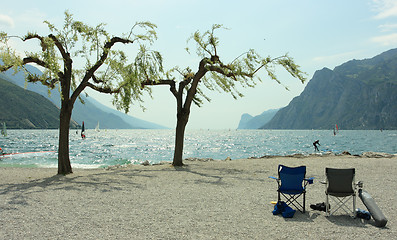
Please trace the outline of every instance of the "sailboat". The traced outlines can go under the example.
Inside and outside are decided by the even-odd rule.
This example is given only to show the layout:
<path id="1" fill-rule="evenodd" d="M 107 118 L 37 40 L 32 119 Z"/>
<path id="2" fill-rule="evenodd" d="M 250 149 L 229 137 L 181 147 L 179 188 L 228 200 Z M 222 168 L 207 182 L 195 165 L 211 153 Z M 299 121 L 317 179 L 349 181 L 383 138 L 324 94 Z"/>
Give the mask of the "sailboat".
<path id="1" fill-rule="evenodd" d="M 5 137 L 7 137 L 7 131 L 5 122 L 3 122 L 3 129 L 2 127 L 1 134 Z"/>
<path id="2" fill-rule="evenodd" d="M 100 132 L 99 125 L 99 120 L 95 129 L 96 132 Z"/>

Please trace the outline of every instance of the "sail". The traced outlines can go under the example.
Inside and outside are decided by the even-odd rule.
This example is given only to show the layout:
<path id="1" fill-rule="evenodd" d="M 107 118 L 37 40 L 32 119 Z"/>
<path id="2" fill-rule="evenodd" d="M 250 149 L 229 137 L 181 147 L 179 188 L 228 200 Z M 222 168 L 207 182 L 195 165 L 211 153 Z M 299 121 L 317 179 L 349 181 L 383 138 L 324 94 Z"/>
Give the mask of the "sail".
<path id="1" fill-rule="evenodd" d="M 5 122 L 3 122 L 3 128 L 2 126 L 1 134 L 5 137 L 7 137 L 7 131 Z"/>
<path id="2" fill-rule="evenodd" d="M 338 126 L 339 125 L 335 124 L 336 130 L 338 133 Z"/>
<path id="3" fill-rule="evenodd" d="M 100 132 L 99 125 L 99 120 L 95 129 L 96 132 Z"/>

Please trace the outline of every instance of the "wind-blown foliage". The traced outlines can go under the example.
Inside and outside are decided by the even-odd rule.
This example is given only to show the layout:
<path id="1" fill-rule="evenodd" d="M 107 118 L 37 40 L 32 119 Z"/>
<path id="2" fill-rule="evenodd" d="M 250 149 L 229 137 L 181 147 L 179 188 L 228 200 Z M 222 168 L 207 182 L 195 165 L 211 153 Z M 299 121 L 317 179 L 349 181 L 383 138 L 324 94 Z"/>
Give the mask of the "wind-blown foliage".
<path id="1" fill-rule="evenodd" d="M 217 48 L 219 44 L 219 40 L 215 35 L 215 31 L 224 27 L 218 24 L 213 26 L 211 30 L 207 31 L 202 34 L 198 31 L 195 32 L 189 40 L 196 42 L 196 52 L 198 56 L 204 59 L 207 58 L 211 60 L 207 62 L 205 67 L 209 74 L 204 76 L 201 80 L 206 88 L 210 90 L 216 90 L 220 92 L 226 92 L 231 94 L 233 98 L 243 97 L 243 94 L 238 90 L 238 86 L 247 87 L 255 87 L 258 82 L 262 82 L 263 77 L 258 72 L 263 69 L 268 77 L 280 84 L 281 84 L 275 73 L 275 66 L 281 66 L 290 73 L 293 77 L 297 78 L 303 83 L 306 79 L 299 66 L 294 63 L 293 59 L 286 54 L 276 58 L 272 58 L 269 56 L 264 58 L 259 55 L 254 49 L 250 49 L 246 52 L 240 55 L 229 63 L 225 64 L 218 55 Z"/>
<path id="2" fill-rule="evenodd" d="M 15 72 L 24 70 L 27 82 L 40 82 L 52 90 L 59 85 L 61 94 L 60 129 L 58 160 L 58 173 L 71 173 L 69 154 L 69 125 L 73 106 L 76 100 L 87 87 L 102 93 L 115 94 L 114 103 L 119 109 L 123 109 L 127 112 L 132 101 L 142 102 L 141 96 L 145 90 L 150 92 L 150 89 L 141 89 L 141 82 L 149 77 L 155 80 L 162 69 L 160 53 L 153 51 L 149 52 L 144 44 L 151 44 L 157 39 L 156 26 L 149 22 L 137 22 L 123 37 L 111 36 L 105 29 L 105 24 L 100 24 L 94 27 L 87 25 L 82 22 L 74 20 L 72 14 L 66 11 L 64 25 L 59 28 L 47 21 L 43 22 L 48 26 L 51 33 L 47 37 L 31 32 L 22 37 L 16 36 L 10 36 L 0 31 L 0 57 L 4 63 L 0 68 L 0 72 L 13 68 Z M 10 39 L 19 39 L 23 41 L 38 40 L 41 50 L 33 52 L 26 52 L 22 56 L 9 46 Z M 127 54 L 120 50 L 114 49 L 115 44 L 137 44 L 138 48 L 137 58 L 129 62 Z M 36 75 L 29 72 L 24 66 L 31 63 L 37 64 L 43 68 L 43 75 Z"/>
<path id="3" fill-rule="evenodd" d="M 66 11 L 64 26 L 59 29 L 47 21 L 44 22 L 52 33 L 47 36 L 42 36 L 31 32 L 22 37 L 12 36 L 8 36 L 5 32 L 0 33 L 0 57 L 4 63 L 1 67 L 2 71 L 6 70 L 11 67 L 17 72 L 21 70 L 26 71 L 28 82 L 40 82 L 52 89 L 61 81 L 59 74 L 64 73 L 63 64 L 64 60 L 73 58 L 75 62 L 86 62 L 77 68 L 74 64 L 71 79 L 71 90 L 75 91 L 79 87 L 89 87 L 97 91 L 105 93 L 118 93 L 123 90 L 126 86 L 137 89 L 134 89 L 136 93 L 141 93 L 140 84 L 131 84 L 132 77 L 125 79 L 130 70 L 126 53 L 119 50 L 113 50 L 112 47 L 117 43 L 130 44 L 137 43 L 144 49 L 144 42 L 151 43 L 158 38 L 155 31 L 156 25 L 148 22 L 139 22 L 135 24 L 127 34 L 125 38 L 113 37 L 105 30 L 105 24 L 102 23 L 94 27 L 89 26 L 79 21 L 75 21 L 70 13 Z M 42 51 L 34 52 L 26 52 L 24 57 L 20 56 L 16 51 L 9 46 L 8 41 L 12 38 L 18 38 L 25 42 L 32 39 L 38 39 Z M 43 74 L 39 76 L 31 74 L 22 66 L 29 63 L 34 63 L 43 67 Z M 134 34 L 134 31 L 138 28 L 145 30 L 145 34 Z M 139 99 L 139 96 L 130 95 L 130 99 L 134 100 Z"/>
<path id="4" fill-rule="evenodd" d="M 221 25 L 213 25 L 211 30 L 201 33 L 197 30 L 188 40 L 188 42 L 193 41 L 196 46 L 196 53 L 201 59 L 197 72 L 193 72 L 190 68 L 181 69 L 177 66 L 166 73 L 167 79 L 163 80 L 156 79 L 154 80 L 149 79 L 141 84 L 144 85 L 162 85 L 166 84 L 170 85 L 170 90 L 177 100 L 177 114 L 176 143 L 173 164 L 177 166 L 183 165 L 182 159 L 184 135 L 185 128 L 189 118 L 191 103 L 194 103 L 199 106 L 206 100 L 210 100 L 205 94 L 203 87 L 211 91 L 216 91 L 230 93 L 234 99 L 244 96 L 239 90 L 238 87 L 254 87 L 257 83 L 262 81 L 261 70 L 271 79 L 281 83 L 275 73 L 275 66 L 281 66 L 294 77 L 299 79 L 303 83 L 305 80 L 305 74 L 301 71 L 299 66 L 287 54 L 276 58 L 266 57 L 261 57 L 255 50 L 251 49 L 240 55 L 232 61 L 228 63 L 223 62 L 217 51 L 220 42 L 215 33 L 218 29 L 225 28 Z M 181 81 L 176 81 L 177 77 L 174 75 L 178 73 L 181 77 Z M 186 94 L 183 93 L 186 89 Z"/>

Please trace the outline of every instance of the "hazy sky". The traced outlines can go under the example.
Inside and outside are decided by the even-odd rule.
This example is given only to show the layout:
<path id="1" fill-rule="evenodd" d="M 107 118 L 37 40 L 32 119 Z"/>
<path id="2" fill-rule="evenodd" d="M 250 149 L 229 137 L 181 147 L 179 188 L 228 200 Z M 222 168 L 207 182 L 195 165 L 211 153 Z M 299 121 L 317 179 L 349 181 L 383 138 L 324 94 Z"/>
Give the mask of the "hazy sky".
<path id="1" fill-rule="evenodd" d="M 247 0 L 241 1 L 225 0 L 148 0 L 78 1 L 72 0 L 60 2 L 35 0 L 3 1 L 0 10 L 0 29 L 14 35 L 21 35 L 33 30 L 40 34 L 48 32 L 44 19 L 62 27 L 65 9 L 74 15 L 74 19 L 82 21 L 93 26 L 102 23 L 107 23 L 106 29 L 112 34 L 118 36 L 128 31 L 136 21 L 150 21 L 157 24 L 158 39 L 153 48 L 163 53 L 165 67 L 170 68 L 177 66 L 184 68 L 189 67 L 195 71 L 198 67 L 199 59 L 193 54 L 189 55 L 184 49 L 187 45 L 186 40 L 197 30 L 206 31 L 215 23 L 225 25 L 229 30 L 219 30 L 220 43 L 219 54 L 223 61 L 230 61 L 249 49 L 253 48 L 262 55 L 275 57 L 289 53 L 308 75 L 309 81 L 315 71 L 326 67 L 331 69 L 349 60 L 369 58 L 397 46 L 397 0 L 283 0 Z M 236 128 L 242 114 L 260 115 L 265 110 L 283 107 L 302 92 L 306 84 L 302 84 L 279 68 L 278 76 L 284 85 L 290 87 L 290 92 L 282 86 L 265 77 L 263 82 L 252 89 L 241 89 L 246 97 L 236 100 L 226 93 L 213 92 L 208 94 L 212 99 L 211 103 L 206 102 L 200 109 L 193 105 L 188 125 L 188 129 L 232 129 Z M 146 97 L 144 105 L 147 109 L 144 113 L 138 105 L 134 105 L 130 114 L 136 117 L 174 128 L 176 123 L 176 101 L 166 86 L 153 88 L 153 99 Z M 111 97 L 90 92 L 90 96 L 111 107 Z"/>

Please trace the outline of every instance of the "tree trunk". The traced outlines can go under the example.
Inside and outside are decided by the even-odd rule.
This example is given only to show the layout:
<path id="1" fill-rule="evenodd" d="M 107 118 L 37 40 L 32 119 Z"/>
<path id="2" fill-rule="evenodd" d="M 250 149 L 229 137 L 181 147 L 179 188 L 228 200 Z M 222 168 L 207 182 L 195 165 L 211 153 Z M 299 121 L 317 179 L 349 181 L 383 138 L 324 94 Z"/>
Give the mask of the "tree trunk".
<path id="1" fill-rule="evenodd" d="M 71 118 L 72 110 L 64 100 L 62 100 L 62 105 L 60 113 L 60 120 L 59 137 L 58 160 L 58 174 L 68 174 L 72 173 L 72 170 L 69 155 L 69 130 Z"/>
<path id="2" fill-rule="evenodd" d="M 207 59 L 203 59 L 200 63 L 199 71 L 195 75 L 186 96 L 185 104 L 183 104 L 183 92 L 186 86 L 190 81 L 185 80 L 179 84 L 179 89 L 177 93 L 172 92 L 172 86 L 170 90 L 176 98 L 177 102 L 177 121 L 175 143 L 175 148 L 174 153 L 173 166 L 183 166 L 183 160 L 182 162 L 183 155 L 184 139 L 185 129 L 189 119 L 190 111 L 190 107 L 196 93 L 198 84 L 200 80 L 205 74 L 207 71 L 205 68 L 205 64 L 207 61 Z"/>
<path id="3" fill-rule="evenodd" d="M 189 113 L 183 112 L 182 113 L 178 113 L 176 130 L 175 143 L 174 157 L 172 166 L 183 166 L 183 159 L 182 161 L 183 155 L 184 139 L 185 129 L 188 121 L 189 115 Z"/>

